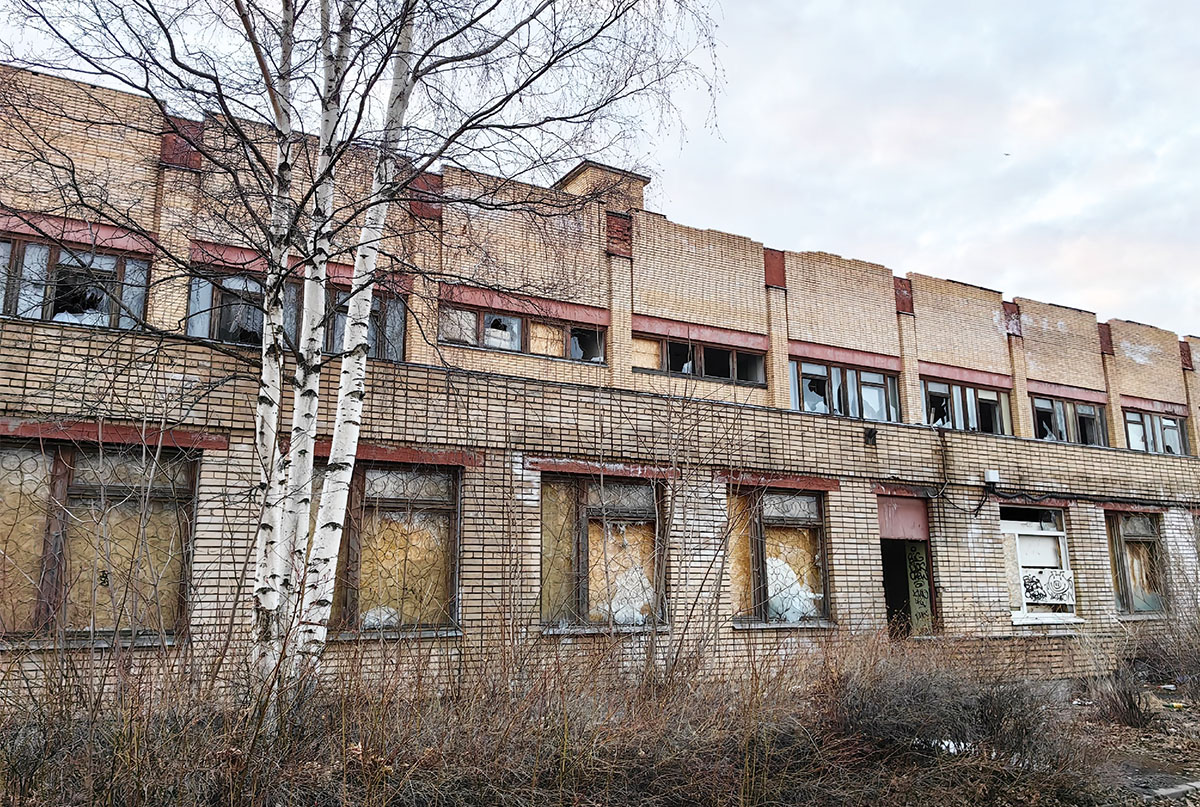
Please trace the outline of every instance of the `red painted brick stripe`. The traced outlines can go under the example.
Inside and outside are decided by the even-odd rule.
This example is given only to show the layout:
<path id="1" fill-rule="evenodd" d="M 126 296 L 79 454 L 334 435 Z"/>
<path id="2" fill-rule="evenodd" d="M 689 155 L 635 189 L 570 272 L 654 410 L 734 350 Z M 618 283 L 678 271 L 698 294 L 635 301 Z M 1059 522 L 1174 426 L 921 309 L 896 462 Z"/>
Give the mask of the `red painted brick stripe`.
<path id="1" fill-rule="evenodd" d="M 633 332 L 670 338 L 765 352 L 769 346 L 769 339 L 767 335 L 703 325 L 638 314 L 633 314 L 632 319 L 632 328 Z"/>
<path id="2" fill-rule="evenodd" d="M 80 442 L 159 446 L 184 449 L 227 450 L 229 445 L 229 438 L 225 435 L 174 429 L 163 430 L 148 429 L 126 424 L 57 421 L 47 422 L 32 422 L 9 419 L 0 419 L 0 434 L 8 436 L 49 440 L 60 440 Z"/>
<path id="3" fill-rule="evenodd" d="M 891 356 L 853 349 L 824 345 L 796 340 L 789 340 L 789 352 L 794 357 L 827 361 L 839 364 L 897 372 L 901 370 L 902 363 L 899 357 Z"/>
<path id="4" fill-rule="evenodd" d="M 1030 379 L 1026 382 L 1029 393 L 1052 396 L 1070 400 L 1101 404 L 1107 404 L 1108 398 L 1107 392 Z"/>
<path id="5" fill-rule="evenodd" d="M 840 490 L 840 480 L 822 477 L 735 471 L 719 471 L 716 476 L 718 480 L 737 485 L 747 485 L 759 487 L 769 487 L 805 491 L 833 491 Z"/>
<path id="6" fill-rule="evenodd" d="M 1005 389 L 1011 389 L 1012 385 L 1011 375 L 963 368 L 923 361 L 918 361 L 919 373 L 924 376 L 968 384 Z"/>
<path id="7" fill-rule="evenodd" d="M 607 327 L 612 319 L 610 311 L 603 308 L 530 296 L 521 296 L 470 286 L 442 283 L 439 288 L 440 300 L 463 305 L 493 309 L 578 323 Z"/>

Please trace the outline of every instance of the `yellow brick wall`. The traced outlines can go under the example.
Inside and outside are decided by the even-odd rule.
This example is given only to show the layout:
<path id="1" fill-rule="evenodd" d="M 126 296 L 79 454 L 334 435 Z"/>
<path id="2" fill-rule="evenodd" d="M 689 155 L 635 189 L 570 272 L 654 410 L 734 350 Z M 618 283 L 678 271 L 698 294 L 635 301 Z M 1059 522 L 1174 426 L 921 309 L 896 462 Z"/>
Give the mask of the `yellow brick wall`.
<path id="1" fill-rule="evenodd" d="M 445 194 L 482 202 L 482 206 L 470 204 L 448 204 L 443 207 L 443 268 L 447 282 L 463 278 L 469 282 L 511 292 L 607 308 L 610 303 L 603 245 L 602 210 L 593 204 L 567 215 L 552 215 L 564 205 L 571 206 L 569 196 L 512 182 L 501 184 L 448 166 L 443 173 Z"/>
<path id="2" fill-rule="evenodd" d="M 786 253 L 785 258 L 788 298 L 788 338 L 896 356 L 899 352 L 899 339 L 895 317 L 896 306 L 893 273 L 886 267 L 820 252 Z"/>
<path id="3" fill-rule="evenodd" d="M 1122 394 L 1172 403 L 1187 403 L 1178 344 L 1179 338 L 1172 332 L 1146 325 L 1122 320 L 1110 320 L 1114 352 L 1116 380 Z"/>
<path id="4" fill-rule="evenodd" d="M 962 283 L 910 273 L 917 333 L 917 351 L 920 360 L 977 370 L 1007 374 L 1011 372 L 1009 361 L 1002 295 L 998 292 Z"/>
<path id="5" fill-rule="evenodd" d="M 0 81 L 5 103 L 21 110 L 21 115 L 5 114 L 0 121 L 0 181 L 4 204 L 16 209 L 94 220 L 88 206 L 99 206 L 122 212 L 142 228 L 153 229 L 156 217 L 156 190 L 160 144 L 154 124 L 161 116 L 147 99 L 62 79 L 0 66 Z M 126 125 L 127 121 L 138 121 L 140 132 Z M 63 126 L 63 115 L 77 122 Z M 77 194 L 83 195 L 84 204 L 77 202 Z M 59 190 L 73 184 L 73 190 Z"/>
<path id="6" fill-rule="evenodd" d="M 1102 391 L 1106 388 L 1096 319 L 1093 313 L 1023 298 L 1015 298 L 1020 310 L 1028 377 L 1032 379 Z"/>
<path id="7" fill-rule="evenodd" d="M 760 334 L 767 333 L 764 269 L 762 245 L 747 238 L 710 230 L 698 230 L 673 223 L 658 215 L 634 211 L 633 313 Z"/>

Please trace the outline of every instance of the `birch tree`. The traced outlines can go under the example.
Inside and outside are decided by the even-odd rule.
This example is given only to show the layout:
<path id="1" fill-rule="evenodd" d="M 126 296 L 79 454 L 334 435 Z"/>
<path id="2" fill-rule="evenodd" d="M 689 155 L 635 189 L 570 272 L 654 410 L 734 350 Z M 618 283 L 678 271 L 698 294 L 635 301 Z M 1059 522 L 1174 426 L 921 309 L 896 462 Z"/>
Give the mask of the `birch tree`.
<path id="1" fill-rule="evenodd" d="M 626 160 L 648 130 L 670 119 L 670 91 L 684 81 L 706 78 L 700 64 L 710 44 L 711 24 L 701 0 L 320 0 L 213 0 L 198 5 L 154 0 L 6 0 L 33 44 L 4 54 L 11 64 L 83 79 L 146 97 L 161 115 L 153 121 L 123 119 L 119 112 L 88 124 L 141 134 L 170 135 L 199 155 L 200 226 L 241 241 L 264 257 L 262 334 L 255 419 L 261 503 L 253 574 L 255 662 L 269 690 L 315 672 L 324 647 L 365 400 L 371 311 L 376 284 L 397 274 L 443 278 L 440 268 L 394 247 L 408 238 L 445 236 L 410 217 L 398 233 L 393 212 L 417 202 L 565 217 L 607 192 L 603 187 L 581 197 L 505 191 L 547 181 L 584 157 Z M 71 154 L 34 132 L 24 146 L 54 187 L 42 208 L 139 232 L 156 245 L 155 278 L 203 276 L 192 255 L 80 174 Z M 326 352 L 326 331 L 337 322 L 327 304 L 331 261 L 353 261 L 339 352 Z M 425 178 L 446 165 L 490 176 L 477 193 L 447 197 Z M 332 361 L 339 370 L 333 423 L 320 423 L 321 375 Z M 333 436 L 313 520 L 316 439 L 328 431 Z M 287 281 L 301 281 L 297 337 L 289 340 L 285 313 Z M 8 93 L 1 101 L 8 112 L 34 126 L 37 100 Z M 370 187 L 355 190 L 367 165 Z M 0 183 L 0 208 L 17 209 L 5 196 Z M 143 330 L 165 329 L 148 319 Z"/>

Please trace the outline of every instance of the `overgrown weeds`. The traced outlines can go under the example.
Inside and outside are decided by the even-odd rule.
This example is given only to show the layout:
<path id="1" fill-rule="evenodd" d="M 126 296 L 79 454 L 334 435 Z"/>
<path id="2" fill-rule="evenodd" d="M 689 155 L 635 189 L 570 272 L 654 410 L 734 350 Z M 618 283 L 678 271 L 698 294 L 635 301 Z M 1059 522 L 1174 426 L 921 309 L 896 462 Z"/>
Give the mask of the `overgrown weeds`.
<path id="1" fill-rule="evenodd" d="M 1144 680 L 1130 660 L 1122 660 L 1111 674 L 1097 679 L 1092 684 L 1092 698 L 1101 717 L 1112 722 L 1134 728 L 1145 728 L 1153 721 L 1155 714 L 1145 693 Z"/>
<path id="2" fill-rule="evenodd" d="M 301 702 L 272 739 L 257 734 L 250 701 L 230 696 L 209 704 L 187 695 L 182 683 L 174 697 L 146 699 L 134 688 L 85 714 L 35 701 L 0 718 L 0 782 L 11 805 L 95 803 L 118 805 L 304 804 L 309 805 L 570 805 L 963 804 L 1019 802 L 1036 793 L 1039 803 L 1088 804 L 1094 758 L 1054 692 L 1035 682 L 999 676 L 936 653 L 910 654 L 882 640 L 837 643 L 813 651 L 811 665 L 780 658 L 726 675 L 646 682 L 623 675 L 614 651 L 567 663 L 544 661 L 514 673 L 418 677 L 370 669 L 363 660 L 347 665 Z"/>

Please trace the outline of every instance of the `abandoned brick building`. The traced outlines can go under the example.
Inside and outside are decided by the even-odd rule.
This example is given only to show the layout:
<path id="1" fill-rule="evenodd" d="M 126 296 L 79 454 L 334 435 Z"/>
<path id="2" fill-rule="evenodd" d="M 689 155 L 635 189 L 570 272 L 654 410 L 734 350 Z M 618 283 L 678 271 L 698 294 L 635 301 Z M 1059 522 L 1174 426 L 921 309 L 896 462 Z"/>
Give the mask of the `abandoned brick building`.
<path id="1" fill-rule="evenodd" d="M 1081 666 L 1080 640 L 1114 641 L 1194 603 L 1200 502 L 1200 382 L 1192 363 L 1200 338 L 1038 301 L 817 252 L 780 251 L 736 235 L 689 228 L 643 208 L 644 177 L 585 162 L 551 189 L 568 195 L 614 179 L 622 190 L 556 223 L 557 248 L 518 214 L 474 215 L 449 201 L 405 209 L 433 234 L 426 266 L 379 296 L 358 479 L 336 592 L 334 648 L 364 638 L 446 654 L 508 642 L 574 647 L 596 642 L 693 641 L 715 659 L 801 646 L 818 636 L 891 627 L 896 636 L 948 636 L 1021 650 L 1048 672 L 1066 675 Z M 145 122 L 159 113 L 143 98 L 8 70 L 71 113 L 37 119 L 78 169 L 107 177 L 105 190 L 165 246 L 213 269 L 207 279 L 168 267 L 140 234 L 65 209 L 27 164 L 11 158 L 5 170 L 31 172 L 25 197 L 8 193 L 1 216 L 0 463 L 0 646 L 11 658 L 62 642 L 200 646 L 227 626 L 248 627 L 247 559 L 254 536 L 254 359 L 260 326 L 253 249 L 200 230 L 193 197 L 200 156 L 168 135 L 80 126 L 95 103 Z M 430 179 L 448 200 L 478 178 L 450 166 Z"/>

